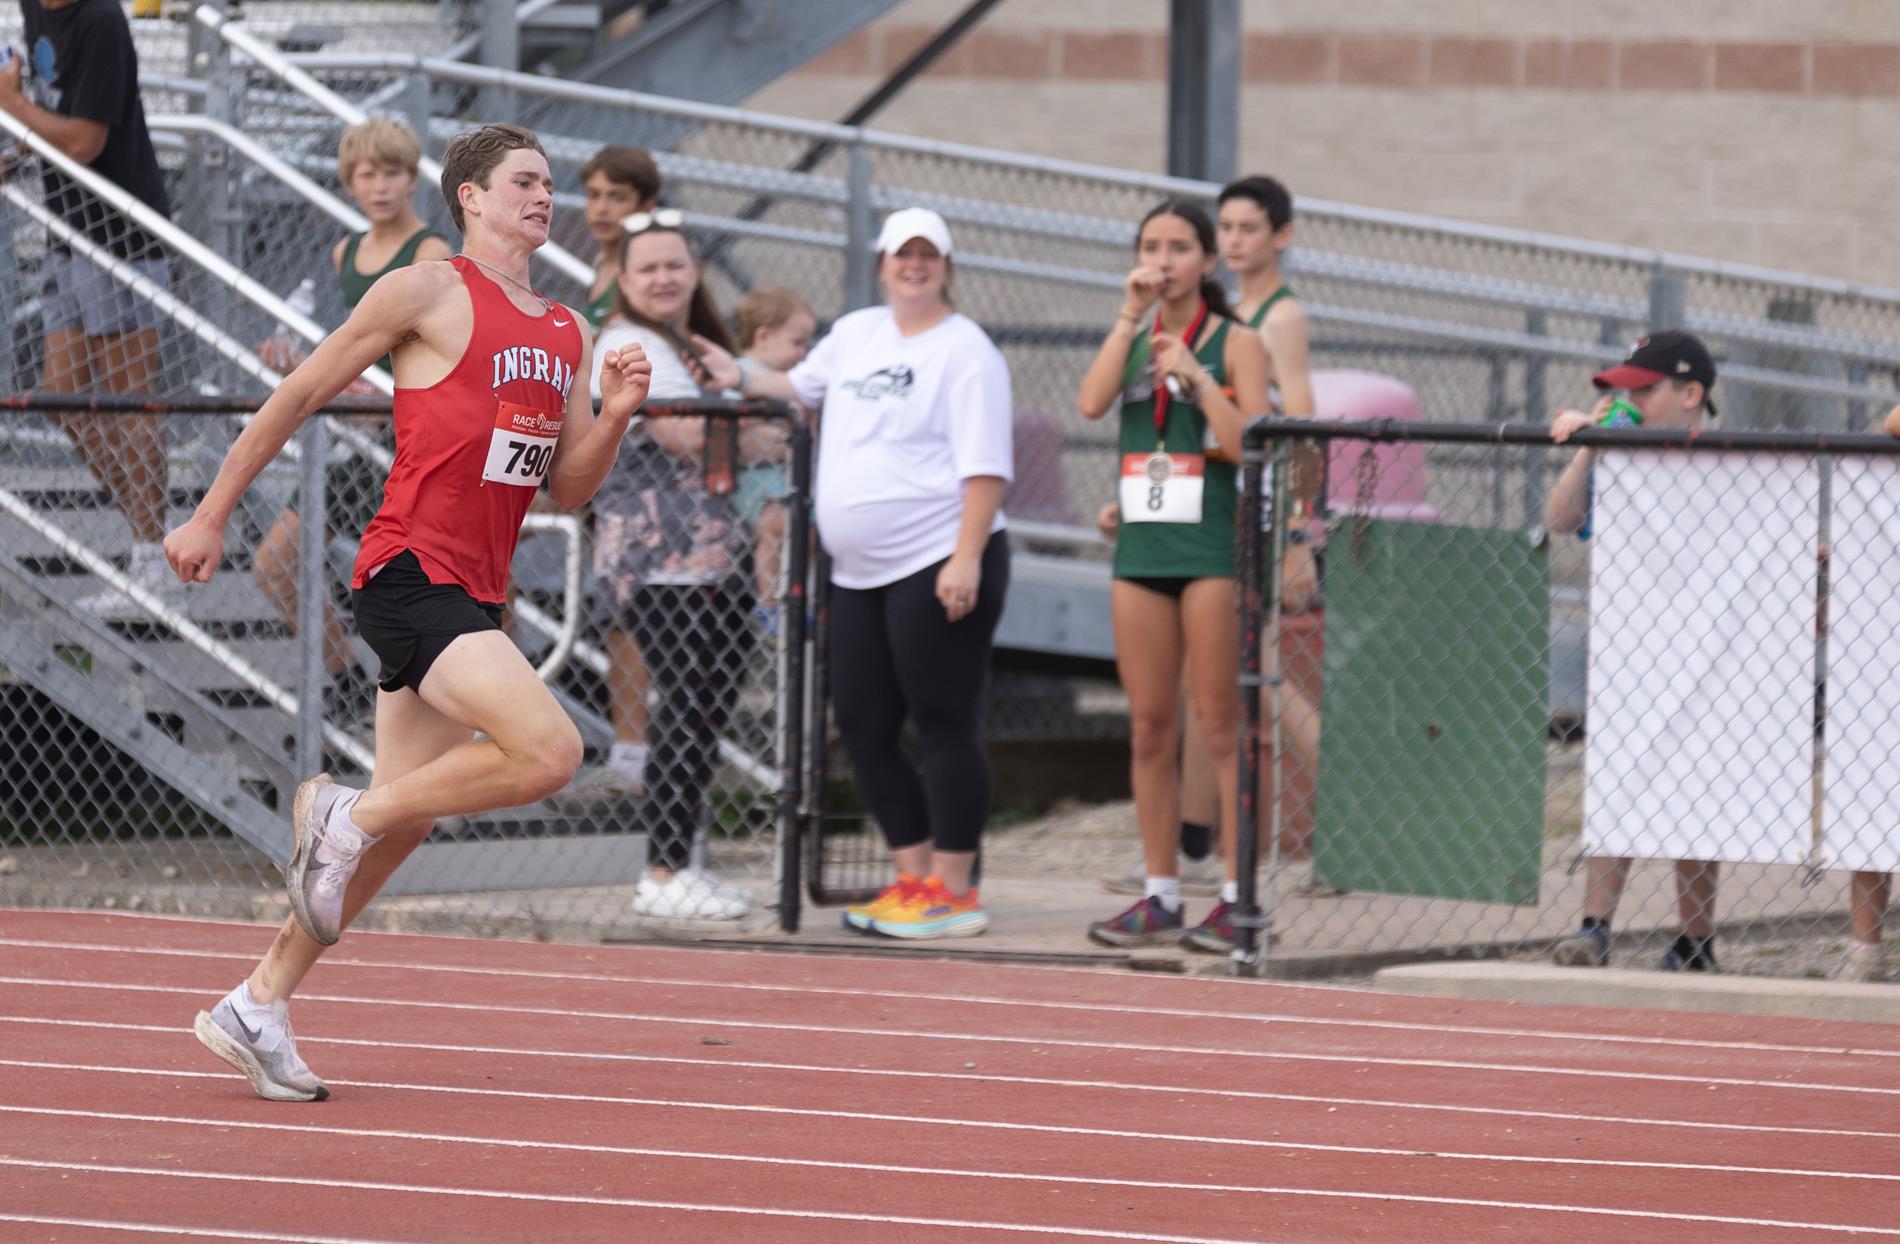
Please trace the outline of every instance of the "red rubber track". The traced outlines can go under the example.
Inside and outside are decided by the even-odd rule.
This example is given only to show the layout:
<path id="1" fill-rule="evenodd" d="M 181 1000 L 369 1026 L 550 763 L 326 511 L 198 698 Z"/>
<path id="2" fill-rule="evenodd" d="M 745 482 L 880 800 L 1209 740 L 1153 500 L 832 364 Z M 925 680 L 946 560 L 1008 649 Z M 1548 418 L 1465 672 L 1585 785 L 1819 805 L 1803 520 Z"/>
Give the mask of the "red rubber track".
<path id="1" fill-rule="evenodd" d="M 601 948 L 375 934 L 353 935 L 311 973 L 293 1007 L 300 1048 L 334 1093 L 324 1104 L 267 1104 L 189 1035 L 191 1017 L 240 980 L 273 933 L 261 926 L 85 913 L 0 911 L 0 1241 L 638 1241 L 1147 1240 L 1168 1241 L 1900 1239 L 1900 1034 L 1887 1026 L 1418 999 L 1347 989 L 983 964 L 653 948 Z"/>

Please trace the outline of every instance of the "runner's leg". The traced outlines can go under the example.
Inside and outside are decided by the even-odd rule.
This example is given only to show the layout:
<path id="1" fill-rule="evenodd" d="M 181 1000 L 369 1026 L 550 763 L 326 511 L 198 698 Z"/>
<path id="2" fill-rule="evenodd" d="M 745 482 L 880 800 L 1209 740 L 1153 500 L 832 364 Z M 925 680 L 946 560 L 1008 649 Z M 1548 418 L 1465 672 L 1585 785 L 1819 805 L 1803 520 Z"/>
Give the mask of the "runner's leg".
<path id="1" fill-rule="evenodd" d="M 502 631 L 487 630 L 459 635 L 431 665 L 418 690 L 422 702 L 443 716 L 487 737 L 464 742 L 388 783 L 375 785 L 357 800 L 350 816 L 368 834 L 416 832 L 442 816 L 483 812 L 537 801 L 565 787 L 581 761 L 582 745 L 578 731 L 514 643 Z"/>
<path id="2" fill-rule="evenodd" d="M 371 788 L 392 782 L 436 760 L 473 737 L 473 730 L 429 707 L 410 689 L 379 693 L 376 726 L 376 756 Z M 294 916 L 287 916 L 275 942 L 249 978 L 252 994 L 260 1003 L 290 996 L 326 948 L 303 932 Z M 366 854 L 344 893 L 344 920 L 346 928 L 426 835 L 426 826 L 423 833 L 392 833 Z"/>

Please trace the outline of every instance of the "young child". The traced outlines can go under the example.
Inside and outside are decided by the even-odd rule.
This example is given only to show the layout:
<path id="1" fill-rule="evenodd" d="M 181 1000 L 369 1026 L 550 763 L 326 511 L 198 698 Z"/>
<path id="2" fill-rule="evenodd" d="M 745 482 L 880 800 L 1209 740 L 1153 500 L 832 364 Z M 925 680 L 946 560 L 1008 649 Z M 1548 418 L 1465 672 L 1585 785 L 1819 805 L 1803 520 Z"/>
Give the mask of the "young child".
<path id="1" fill-rule="evenodd" d="M 741 517 L 754 528 L 757 540 L 754 567 L 760 625 L 769 637 L 777 634 L 779 619 L 779 580 L 786 527 L 788 429 L 781 423 L 764 422 L 745 431 L 742 449 L 746 464 L 739 473 L 733 500 Z M 760 286 L 740 301 L 735 314 L 741 365 L 784 373 L 804 359 L 815 331 L 816 315 L 798 293 L 782 286 Z"/>
<path id="2" fill-rule="evenodd" d="M 330 258 L 339 280 L 345 309 L 351 311 L 381 276 L 412 263 L 447 259 L 452 252 L 447 242 L 416 215 L 413 202 L 419 176 L 420 144 L 414 132 L 400 122 L 378 118 L 347 128 L 338 145 L 338 180 L 372 225 L 368 231 L 349 234 L 332 247 Z M 289 627 L 295 630 L 298 612 L 299 497 L 292 499 L 254 554 L 252 575 Z M 356 455 L 330 466 L 326 477 L 327 525 L 357 537 L 382 503 L 382 472 L 378 466 Z M 332 606 L 325 605 L 325 666 L 332 680 L 325 714 L 352 720 L 365 718 L 374 707 L 375 679 L 360 666 Z M 286 372 L 301 362 L 300 356 L 286 353 L 274 357 L 262 350 L 269 365 Z M 384 421 L 376 420 L 378 435 L 387 435 Z M 391 369 L 387 356 L 378 365 Z"/>
<path id="3" fill-rule="evenodd" d="M 1671 330 L 1640 339 L 1622 363 L 1593 377 L 1593 384 L 1604 392 L 1590 413 L 1561 410 L 1552 422 L 1552 441 L 1563 444 L 1573 433 L 1603 421 L 1619 389 L 1640 413 L 1643 427 L 1698 428 L 1716 415 L 1709 395 L 1716 378 L 1712 358 L 1704 344 L 1690 333 Z M 1611 939 L 1611 923 L 1629 872 L 1629 858 L 1592 857 L 1588 863 L 1583 916 L 1577 932 L 1553 944 L 1551 961 L 1566 966 L 1607 966 Z M 1681 932 L 1662 960 L 1663 970 L 1716 972 L 1713 927 L 1718 865 L 1712 861 L 1678 860 L 1676 871 Z M 1547 503 L 1546 524 L 1551 531 L 1569 533 L 1585 532 L 1589 525 L 1595 452 L 1587 448 L 1579 450 L 1560 478 Z"/>

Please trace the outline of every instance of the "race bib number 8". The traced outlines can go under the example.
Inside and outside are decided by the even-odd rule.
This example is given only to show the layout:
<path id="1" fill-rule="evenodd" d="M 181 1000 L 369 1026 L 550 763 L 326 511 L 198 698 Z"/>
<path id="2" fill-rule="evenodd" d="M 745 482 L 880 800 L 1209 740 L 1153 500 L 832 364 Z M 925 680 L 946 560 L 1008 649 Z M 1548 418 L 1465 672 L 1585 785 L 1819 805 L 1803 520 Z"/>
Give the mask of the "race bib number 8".
<path id="1" fill-rule="evenodd" d="M 562 413 L 552 413 L 504 401 L 498 403 L 496 421 L 482 475 L 483 481 L 529 488 L 538 487 L 547 474 L 563 422 Z"/>
<path id="2" fill-rule="evenodd" d="M 1205 459 L 1202 455 L 1156 453 L 1151 455 L 1129 454 L 1123 457 L 1119 494 L 1122 523 L 1156 522 L 1196 524 L 1202 521 Z"/>

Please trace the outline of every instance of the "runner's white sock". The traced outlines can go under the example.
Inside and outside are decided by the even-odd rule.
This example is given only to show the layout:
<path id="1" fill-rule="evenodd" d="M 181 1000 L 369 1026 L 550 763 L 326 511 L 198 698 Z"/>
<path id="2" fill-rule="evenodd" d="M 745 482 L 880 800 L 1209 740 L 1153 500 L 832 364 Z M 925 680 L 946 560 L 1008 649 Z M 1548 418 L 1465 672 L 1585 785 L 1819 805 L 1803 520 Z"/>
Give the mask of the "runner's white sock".
<path id="1" fill-rule="evenodd" d="M 243 981 L 227 995 L 238 1015 L 254 1028 L 260 1029 L 274 1018 L 273 1004 L 257 1002 L 249 989 L 248 978 Z"/>
<path id="2" fill-rule="evenodd" d="M 1157 898 L 1168 912 L 1177 913 L 1181 907 L 1180 881 L 1178 877 L 1149 877 L 1145 879 L 1144 896 L 1148 898 Z"/>
<path id="3" fill-rule="evenodd" d="M 1228 903 L 1234 903 L 1238 901 L 1238 882 L 1229 880 L 1223 883 L 1220 894 L 1221 901 Z"/>
<path id="4" fill-rule="evenodd" d="M 607 762 L 608 767 L 643 777 L 649 755 L 649 747 L 646 743 L 616 741 L 611 744 Z"/>
<path id="5" fill-rule="evenodd" d="M 358 855 L 380 840 L 379 836 L 371 835 L 355 822 L 352 813 L 354 805 L 364 792 L 359 790 L 354 790 L 342 796 L 333 804 L 324 826 L 314 857 L 318 863 L 328 864 L 344 853 Z M 342 845 L 347 851 L 332 850 L 332 842 Z"/>

